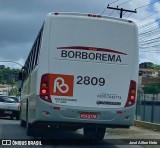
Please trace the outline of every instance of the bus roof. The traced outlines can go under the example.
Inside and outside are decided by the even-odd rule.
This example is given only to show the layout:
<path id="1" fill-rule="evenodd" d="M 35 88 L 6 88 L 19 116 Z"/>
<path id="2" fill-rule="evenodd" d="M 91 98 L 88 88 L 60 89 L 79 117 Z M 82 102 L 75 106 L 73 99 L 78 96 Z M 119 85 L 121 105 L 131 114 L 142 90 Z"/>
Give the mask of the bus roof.
<path id="1" fill-rule="evenodd" d="M 88 13 L 89 14 L 85 13 L 71 12 L 52 12 L 48 14 L 53 16 L 55 15 L 59 15 L 63 16 L 61 15 L 65 16 L 63 15 L 68 16 L 78 16 L 82 17 L 82 16 L 86 17 L 86 16 L 95 18 L 99 18 L 111 20 L 114 20 L 122 22 L 135 23 L 133 21 L 120 18 L 118 18 L 107 16 L 102 16 L 98 14 L 94 14 Z"/>

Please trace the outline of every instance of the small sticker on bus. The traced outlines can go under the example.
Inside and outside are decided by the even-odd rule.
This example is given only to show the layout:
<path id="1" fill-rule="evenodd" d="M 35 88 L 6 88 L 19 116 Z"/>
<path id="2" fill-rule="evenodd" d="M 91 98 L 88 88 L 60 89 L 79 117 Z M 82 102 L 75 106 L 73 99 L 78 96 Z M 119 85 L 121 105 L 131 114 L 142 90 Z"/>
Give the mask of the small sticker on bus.
<path id="1" fill-rule="evenodd" d="M 122 99 L 122 97 L 120 95 L 114 94 L 101 93 L 97 95 L 97 98 L 107 99 L 111 99 L 118 100 Z"/>
<path id="2" fill-rule="evenodd" d="M 102 101 L 98 100 L 96 103 L 98 104 L 96 105 L 121 105 L 121 102 L 114 102 L 106 101 Z"/>

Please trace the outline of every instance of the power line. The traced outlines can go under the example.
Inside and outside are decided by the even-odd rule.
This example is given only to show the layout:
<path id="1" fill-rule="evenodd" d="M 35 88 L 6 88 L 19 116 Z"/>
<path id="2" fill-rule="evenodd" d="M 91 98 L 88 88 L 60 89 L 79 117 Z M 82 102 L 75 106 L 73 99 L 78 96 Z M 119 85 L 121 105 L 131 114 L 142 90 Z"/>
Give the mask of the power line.
<path id="1" fill-rule="evenodd" d="M 144 5 L 136 8 L 135 11 L 138 9 L 140 9 L 144 7 L 146 7 L 150 5 L 152 5 L 158 2 L 160 2 L 160 0 L 157 0 L 157 1 Z M 112 2 L 108 4 L 108 5 L 102 12 L 101 15 L 103 15 L 107 8 L 108 7 L 110 7 L 108 6 L 117 2 L 121 0 L 116 0 Z M 160 12 L 160 11 L 154 13 L 153 14 L 146 17 L 136 22 L 139 22 L 148 18 Z M 130 2 L 132 0 L 128 0 L 118 5 L 117 7 L 126 3 Z M 132 13 L 127 17 L 126 18 L 126 19 L 132 15 Z M 121 7 L 121 9 L 122 9 L 122 8 Z"/>
<path id="2" fill-rule="evenodd" d="M 142 52 L 160 52 L 160 50 L 147 50 L 145 51 L 139 51 Z"/>
<path id="3" fill-rule="evenodd" d="M 160 11 L 158 11 L 154 13 L 153 14 L 146 17 L 136 22 L 139 22 L 148 18 L 160 12 Z"/>
<path id="4" fill-rule="evenodd" d="M 141 37 L 147 36 L 149 37 L 148 38 L 154 35 L 154 36 L 160 33 L 160 28 L 158 27 L 152 27 L 154 28 L 147 29 L 139 33 L 140 38 Z M 148 36 L 149 34 L 151 36 Z"/>
<path id="5" fill-rule="evenodd" d="M 158 40 L 152 40 L 141 43 L 139 43 L 139 45 L 143 46 L 150 45 L 148 46 L 152 46 L 155 45 L 153 46 L 160 44 L 159 41 L 160 37 Z M 159 44 L 156 44 L 157 43 Z"/>
<path id="6" fill-rule="evenodd" d="M 155 37 L 160 35 L 160 30 L 159 26 L 153 26 L 155 27 L 151 27 L 144 30 L 140 32 L 139 33 L 139 39 L 142 40 L 146 40 L 146 39 Z"/>
<path id="7" fill-rule="evenodd" d="M 146 5 L 141 6 L 136 8 L 136 10 L 147 6 L 152 5 L 158 2 L 160 2 L 160 0 L 158 0 L 158 1 L 150 3 Z M 154 13 L 138 21 L 137 22 L 137 23 L 150 17 L 160 12 L 160 11 L 158 11 Z"/>
<path id="8" fill-rule="evenodd" d="M 118 13 L 120 13 L 120 18 L 122 18 L 123 15 L 123 12 L 125 12 L 124 15 L 127 12 L 137 13 L 137 11 L 136 10 L 134 11 L 133 10 L 127 10 L 128 9 L 118 8 L 118 6 L 116 8 L 115 7 L 110 7 L 110 4 L 112 4 L 120 0 L 116 0 L 116 1 L 114 1 L 108 4 L 108 6 L 102 11 L 101 15 L 103 15 L 104 12 L 106 11 L 107 7 L 108 9 L 118 10 Z M 132 0 L 128 0 L 118 5 L 121 5 L 124 4 Z M 120 12 L 119 11 L 120 11 Z M 113 12 L 112 13 L 113 13 Z"/>
<path id="9" fill-rule="evenodd" d="M 149 46 L 143 46 L 145 45 L 139 46 L 139 47 L 143 49 L 146 48 L 144 49 L 154 47 L 160 47 L 160 43 L 154 45 L 148 44 L 144 44 Z"/>
<path id="10" fill-rule="evenodd" d="M 140 41 L 139 44 L 143 45 L 143 44 L 147 45 L 145 44 L 157 43 L 158 42 L 159 44 L 160 37 L 160 33 L 159 36 L 158 36 L 154 38 L 149 39 Z"/>
<path id="11" fill-rule="evenodd" d="M 141 51 L 139 52 L 143 52 L 156 53 L 160 53 L 160 51 L 152 51 L 154 52 L 150 51 Z"/>
<path id="12" fill-rule="evenodd" d="M 17 64 L 22 67 L 23 67 L 21 64 L 15 61 L 0 61 L 1 62 L 8 62 Z"/>
<path id="13" fill-rule="evenodd" d="M 102 14 L 106 11 L 107 7 L 102 11 L 101 15 L 104 15 Z"/>
<path id="14" fill-rule="evenodd" d="M 139 32 L 141 32 L 142 33 L 147 31 L 158 27 L 159 29 L 159 26 L 160 20 L 154 21 L 156 20 L 153 21 L 148 23 L 140 27 L 139 28 Z"/>
<path id="15" fill-rule="evenodd" d="M 158 34 L 156 35 L 158 36 L 152 36 L 152 38 L 142 37 L 140 38 L 139 36 L 140 40 L 139 38 L 139 44 L 144 44 L 148 43 L 152 44 L 150 43 L 155 43 L 160 41 L 160 33 Z M 142 38 L 142 39 L 141 40 L 141 38 Z"/>
<path id="16" fill-rule="evenodd" d="M 160 50 L 145 50 L 145 49 L 149 49 L 153 48 L 154 49 L 158 48 L 159 49 L 160 47 L 160 29 L 159 22 L 160 24 L 160 19 L 155 20 L 157 21 L 152 21 L 140 27 L 139 32 L 139 47 L 142 51 L 139 52 L 157 53 L 160 53 Z M 157 13 L 159 12 L 157 12 L 153 14 L 147 17 L 147 18 Z"/>
<path id="17" fill-rule="evenodd" d="M 139 28 L 139 32 L 143 33 L 144 32 L 145 32 L 153 28 L 157 27 L 157 23 L 160 23 L 160 20 L 156 20 L 158 21 L 153 21 L 146 24 L 140 27 Z"/>
<path id="18" fill-rule="evenodd" d="M 113 7 L 110 7 L 108 4 L 107 8 L 110 9 L 115 10 L 119 10 L 120 12 L 120 18 L 122 18 L 123 14 L 124 11 L 125 13 L 128 12 L 137 13 L 136 9 L 135 11 L 131 10 L 129 10 L 121 8 L 115 7 L 117 8 Z"/>
<path id="19" fill-rule="evenodd" d="M 130 17 L 133 13 L 130 13 L 126 18 L 126 19 Z"/>
<path id="20" fill-rule="evenodd" d="M 131 1 L 132 0 L 128 0 L 128 1 L 122 3 L 118 5 L 118 6 L 122 5 Z"/>
<path id="21" fill-rule="evenodd" d="M 109 5 L 115 3 L 119 1 L 120 0 L 115 0 L 117 1 L 114 1 L 110 3 L 109 4 Z"/>
<path id="22" fill-rule="evenodd" d="M 160 31 L 159 28 L 157 28 L 148 32 L 142 33 L 144 34 L 139 34 L 139 38 L 140 40 L 144 40 L 155 37 L 160 35 Z"/>
<path id="23" fill-rule="evenodd" d="M 155 46 L 160 45 L 160 32 L 158 35 L 153 38 L 152 36 L 152 38 L 148 38 L 147 40 L 147 38 L 143 40 L 142 39 L 139 43 L 140 46 L 146 47 L 150 46 L 148 47 L 153 46 Z"/>
<path id="24" fill-rule="evenodd" d="M 158 24 L 160 21 L 159 19 L 157 22 L 155 21 L 150 22 L 140 27 L 143 29 L 140 29 L 139 38 L 139 46 L 141 49 L 145 49 L 153 47 L 156 48 L 158 47 L 159 49 L 160 45 L 160 28 Z"/>
<path id="25" fill-rule="evenodd" d="M 142 26 L 143 27 L 140 27 L 144 29 L 140 29 L 139 38 L 139 44 L 144 47 L 146 45 L 151 44 L 148 46 L 154 46 L 156 45 L 157 47 L 157 43 L 160 42 L 160 29 L 158 24 L 160 20 L 159 19 L 156 24 L 156 22 L 156 21 L 151 22 Z"/>
<path id="26" fill-rule="evenodd" d="M 159 46 L 160 44 L 159 42 L 155 42 L 154 44 L 149 43 L 143 44 L 139 44 L 140 47 L 152 47 Z"/>
<path id="27" fill-rule="evenodd" d="M 158 43 L 154 43 L 154 44 L 147 43 L 142 45 L 140 43 L 139 47 L 143 48 L 154 47 L 160 46 L 160 45 L 159 41 Z"/>
<path id="28" fill-rule="evenodd" d="M 160 39 L 160 35 L 159 33 L 159 37 L 150 39 L 151 38 L 149 38 L 145 40 L 141 40 L 139 41 L 139 45 L 153 44 L 158 43 L 159 43 Z"/>
<path id="29" fill-rule="evenodd" d="M 110 5 L 119 1 L 120 0 L 115 0 L 117 1 L 114 1 L 108 4 L 109 5 Z M 107 8 L 107 5 L 106 7 L 101 13 L 101 15 L 103 15 Z"/>
<path id="30" fill-rule="evenodd" d="M 108 15 L 111 16 L 113 14 L 114 10 L 112 10 L 112 12 Z"/>
<path id="31" fill-rule="evenodd" d="M 160 0 L 158 0 L 158 1 L 150 3 L 149 4 L 138 7 L 135 9 L 138 9 L 151 5 L 160 1 Z"/>
<path id="32" fill-rule="evenodd" d="M 151 51 L 158 52 L 156 51 L 160 52 L 160 50 L 146 50 L 144 51 L 139 51 L 142 52 L 153 52 Z"/>
<path id="33" fill-rule="evenodd" d="M 139 46 L 143 46 L 144 47 L 149 46 L 153 46 L 157 45 L 155 46 L 159 45 L 160 45 L 160 44 L 159 40 L 160 38 L 158 39 L 154 40 L 152 40 L 144 42 L 139 43 Z"/>

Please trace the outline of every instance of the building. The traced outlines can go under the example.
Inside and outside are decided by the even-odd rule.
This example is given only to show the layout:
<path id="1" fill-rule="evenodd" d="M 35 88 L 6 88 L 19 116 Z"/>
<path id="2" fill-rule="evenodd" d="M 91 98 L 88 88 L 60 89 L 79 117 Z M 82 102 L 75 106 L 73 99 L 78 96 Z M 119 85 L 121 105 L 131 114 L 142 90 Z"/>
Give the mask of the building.
<path id="1" fill-rule="evenodd" d="M 139 71 L 138 86 L 138 90 L 142 91 L 142 87 L 143 88 L 145 84 L 150 83 L 160 83 L 160 70 L 148 69 L 140 69 Z"/>
<path id="2" fill-rule="evenodd" d="M 146 77 L 159 77 L 160 76 L 159 73 L 160 75 L 160 70 L 150 69 L 141 68 L 143 69 L 139 69 L 139 76 Z"/>
<path id="3" fill-rule="evenodd" d="M 160 70 L 148 69 L 140 69 L 139 71 L 138 86 L 138 96 L 139 102 L 140 100 L 144 102 L 149 104 L 149 103 L 151 104 L 154 100 L 154 104 L 156 101 L 157 105 L 160 101 L 160 94 L 144 94 L 143 88 L 146 84 L 155 83 L 160 83 Z"/>

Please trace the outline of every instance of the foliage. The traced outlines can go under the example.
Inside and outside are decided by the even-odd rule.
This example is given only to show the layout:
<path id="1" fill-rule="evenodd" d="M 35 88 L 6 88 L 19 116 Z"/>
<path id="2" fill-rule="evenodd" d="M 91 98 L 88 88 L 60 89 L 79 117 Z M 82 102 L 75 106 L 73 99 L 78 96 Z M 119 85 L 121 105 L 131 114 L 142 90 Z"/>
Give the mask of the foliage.
<path id="1" fill-rule="evenodd" d="M 11 69 L 8 67 L 7 68 L 3 65 L 0 65 L 0 84 L 7 84 L 14 85 L 18 80 L 18 75 L 20 71 L 20 69 L 13 69 L 15 68 Z"/>
<path id="2" fill-rule="evenodd" d="M 143 68 L 150 69 L 160 70 L 160 65 L 154 64 L 150 62 L 145 62 L 140 64 L 139 63 L 139 68 Z"/>
<path id="3" fill-rule="evenodd" d="M 20 92 L 19 92 L 17 87 L 16 87 L 12 89 L 11 89 L 9 93 L 9 95 L 14 96 L 20 96 Z"/>
<path id="4" fill-rule="evenodd" d="M 160 93 L 160 83 L 148 83 L 144 85 L 143 90 L 145 94 L 156 94 Z M 150 62 L 145 62 L 140 64 L 139 63 L 139 68 L 144 68 L 149 69 L 160 70 L 160 65 L 154 64 Z M 157 75 L 160 76 L 160 73 Z"/>
<path id="5" fill-rule="evenodd" d="M 145 84 L 145 86 L 143 88 L 144 93 L 147 94 L 156 94 L 160 93 L 160 83 L 147 83 L 149 84 Z"/>

